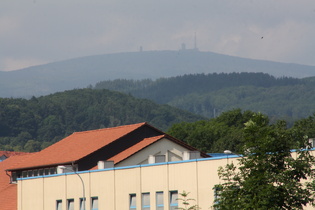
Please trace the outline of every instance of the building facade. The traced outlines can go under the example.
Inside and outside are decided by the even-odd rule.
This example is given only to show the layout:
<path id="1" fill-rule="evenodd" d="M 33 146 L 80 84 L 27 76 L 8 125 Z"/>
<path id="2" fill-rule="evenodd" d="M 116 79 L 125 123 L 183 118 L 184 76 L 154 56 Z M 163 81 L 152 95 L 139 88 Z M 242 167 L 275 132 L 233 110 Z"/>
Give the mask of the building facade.
<path id="1" fill-rule="evenodd" d="M 109 209 L 114 210 L 173 210 L 179 207 L 184 207 L 180 200 L 177 200 L 182 192 L 189 192 L 188 198 L 195 199 L 189 203 L 192 205 L 197 205 L 203 209 L 213 209 L 216 193 L 215 186 L 223 182 L 219 179 L 217 170 L 220 166 L 224 166 L 228 163 L 238 164 L 239 157 L 235 155 L 222 155 L 224 156 L 206 158 L 156 163 L 140 165 L 126 166 L 94 170 L 75 173 L 64 173 L 39 177 L 22 178 L 18 180 L 18 210 L 103 210 Z M 308 206 L 303 209 L 315 209 L 311 206 Z M 293 151 L 293 157 L 296 155 Z"/>
<path id="2" fill-rule="evenodd" d="M 132 125 L 75 133 L 38 153 L 27 154 L 22 157 L 10 157 L 0 163 L 0 169 L 6 169 L 0 173 L 0 201 L 11 202 L 3 209 L 8 210 L 173 210 L 184 206 L 179 199 L 184 191 L 189 193 L 189 198 L 194 199 L 189 204 L 197 205 L 203 209 L 212 209 L 216 197 L 215 186 L 224 182 L 218 178 L 218 168 L 232 162 L 236 165 L 241 157 L 231 154 L 212 157 L 172 137 L 145 123 L 141 123 Z M 304 209 L 313 209 L 311 206 Z"/>
<path id="3" fill-rule="evenodd" d="M 25 209 L 55 209 L 59 210 L 64 209 L 125 209 L 125 200 L 120 197 L 128 191 L 127 203 L 131 201 L 130 209 L 142 204 L 144 209 L 149 207 L 154 201 L 151 197 L 153 188 L 142 195 L 141 190 L 145 183 L 141 184 L 143 178 L 148 176 L 142 173 L 154 165 L 162 165 L 158 168 L 164 168 L 165 163 L 175 163 L 179 161 L 189 161 L 208 157 L 210 156 L 168 135 L 146 123 L 129 125 L 75 133 L 39 152 L 30 154 L 5 168 L 5 176 L 10 177 L 10 186 L 18 186 L 15 190 L 17 197 L 17 201 L 10 201 L 17 204 L 15 208 L 7 208 L 8 210 Z M 163 203 L 159 204 L 161 208 L 167 206 L 163 201 L 168 202 L 167 189 L 171 194 L 174 202 L 179 190 L 168 190 L 168 187 L 160 185 L 161 190 L 155 191 Z M 167 176 L 163 171 L 155 170 L 155 177 Z M 137 200 L 142 196 L 149 203 L 145 205 Z M 175 209 L 176 203 L 171 204 Z M 154 181 L 150 184 L 158 183 Z M 9 163 L 6 159 L 4 162 Z"/>
<path id="4" fill-rule="evenodd" d="M 208 158 L 182 161 L 158 163 L 103 169 L 74 173 L 58 174 L 39 177 L 22 178 L 18 180 L 18 210 L 72 210 L 79 209 L 94 210 L 155 209 L 172 210 L 182 206 L 180 201 L 176 200 L 183 191 L 190 192 L 189 197 L 195 199 L 191 204 L 197 204 L 204 209 L 208 209 L 213 205 L 215 193 L 214 186 L 220 183 L 217 174 L 218 167 L 227 163 L 226 157 L 221 158 Z M 86 200 L 84 209 L 84 200 Z"/>

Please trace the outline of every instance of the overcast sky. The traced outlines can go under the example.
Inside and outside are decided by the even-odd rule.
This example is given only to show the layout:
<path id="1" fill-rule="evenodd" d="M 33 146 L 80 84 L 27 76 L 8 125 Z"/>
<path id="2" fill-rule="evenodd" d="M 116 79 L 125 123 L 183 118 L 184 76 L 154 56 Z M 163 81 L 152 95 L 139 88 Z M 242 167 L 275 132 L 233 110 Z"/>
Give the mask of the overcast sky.
<path id="1" fill-rule="evenodd" d="M 197 38 L 197 46 L 200 51 L 207 51 L 250 58 L 311 65 L 315 65 L 315 0 L 160 0 L 156 1 L 146 0 L 121 1 L 117 0 L 1 0 L 0 5 L 0 71 L 9 71 L 35 65 L 85 56 L 110 53 L 139 51 L 141 45 L 145 51 L 158 50 L 179 50 L 182 43 L 186 43 L 186 48 L 193 48 L 195 33 Z"/>

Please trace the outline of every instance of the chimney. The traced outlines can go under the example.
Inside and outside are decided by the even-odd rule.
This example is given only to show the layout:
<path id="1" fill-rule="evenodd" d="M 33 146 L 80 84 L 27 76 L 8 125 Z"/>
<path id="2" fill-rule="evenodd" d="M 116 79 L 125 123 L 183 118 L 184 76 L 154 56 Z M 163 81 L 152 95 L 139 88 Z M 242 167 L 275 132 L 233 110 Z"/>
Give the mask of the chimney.
<path id="1" fill-rule="evenodd" d="M 151 164 L 155 163 L 155 157 L 153 155 L 149 155 L 148 159 L 148 163 Z"/>

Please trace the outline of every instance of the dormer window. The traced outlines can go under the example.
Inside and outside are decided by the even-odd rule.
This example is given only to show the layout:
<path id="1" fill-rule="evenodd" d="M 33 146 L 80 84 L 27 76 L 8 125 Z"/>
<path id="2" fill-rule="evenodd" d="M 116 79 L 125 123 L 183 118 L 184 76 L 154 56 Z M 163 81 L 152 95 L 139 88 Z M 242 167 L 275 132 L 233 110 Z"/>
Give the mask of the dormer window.
<path id="1" fill-rule="evenodd" d="M 3 155 L 1 156 L 0 157 L 0 162 L 8 158 L 4 155 Z"/>

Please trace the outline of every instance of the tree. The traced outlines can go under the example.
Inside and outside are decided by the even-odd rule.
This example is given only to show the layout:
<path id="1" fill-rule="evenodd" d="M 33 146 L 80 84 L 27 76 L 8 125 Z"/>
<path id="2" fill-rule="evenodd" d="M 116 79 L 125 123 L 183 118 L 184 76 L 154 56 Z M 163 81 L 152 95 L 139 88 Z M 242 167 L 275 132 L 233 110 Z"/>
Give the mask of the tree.
<path id="1" fill-rule="evenodd" d="M 41 147 L 41 146 L 40 142 L 34 140 L 31 140 L 27 141 L 27 142 L 24 147 L 24 150 L 27 152 L 36 152 L 40 151 Z"/>
<path id="2" fill-rule="evenodd" d="M 177 198 L 177 200 L 183 201 L 182 202 L 183 207 L 179 207 L 176 209 L 185 210 L 197 210 L 201 208 L 197 205 L 191 205 L 190 203 L 191 201 L 195 201 L 195 199 L 189 198 L 188 199 L 189 192 L 183 191 L 184 192 L 180 193 L 181 198 Z"/>
<path id="3" fill-rule="evenodd" d="M 308 204 L 314 204 L 314 171 L 313 167 L 315 160 L 308 150 L 304 149 L 308 146 L 307 138 L 303 138 L 302 134 L 286 128 L 286 123 L 282 121 L 270 126 L 268 120 L 264 115 L 258 113 L 254 115 L 252 119 L 245 123 L 244 134 L 244 141 L 241 153 L 244 157 L 239 159 L 238 165 L 230 164 L 219 168 L 219 177 L 225 182 L 215 187 L 219 191 L 219 195 L 214 206 L 219 209 L 301 209 Z M 303 142 L 304 148 L 296 148 L 296 157 L 292 157 L 292 147 L 296 141 L 300 141 L 301 146 Z"/>
<path id="4" fill-rule="evenodd" d="M 248 121 L 254 113 L 250 111 L 244 111 L 244 112 L 240 109 L 235 109 L 223 113 L 218 117 L 213 119 L 200 121 L 189 123 L 183 122 L 178 124 L 174 124 L 168 131 L 168 134 L 184 141 L 190 145 L 202 151 L 209 152 L 221 152 L 226 149 L 234 151 L 238 151 L 241 144 L 241 140 L 243 139 L 243 133 L 244 123 Z"/>

